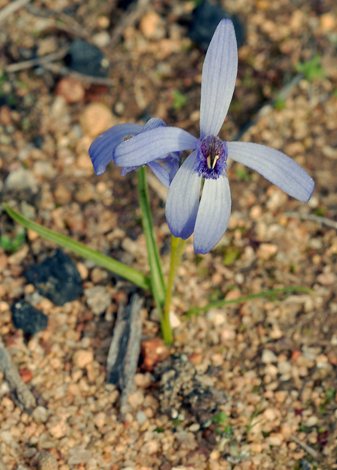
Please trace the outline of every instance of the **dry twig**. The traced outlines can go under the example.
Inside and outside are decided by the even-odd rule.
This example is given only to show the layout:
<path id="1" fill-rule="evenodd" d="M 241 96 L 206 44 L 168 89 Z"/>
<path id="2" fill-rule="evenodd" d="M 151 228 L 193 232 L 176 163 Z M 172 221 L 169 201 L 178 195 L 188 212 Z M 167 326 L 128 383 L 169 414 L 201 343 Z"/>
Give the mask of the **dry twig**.
<path id="1" fill-rule="evenodd" d="M 12 14 L 19 9 L 28 4 L 31 0 L 16 0 L 11 2 L 3 8 L 0 12 L 0 23 L 2 22 Z"/>
<path id="2" fill-rule="evenodd" d="M 58 64 L 46 63 L 42 65 L 44 69 L 48 70 L 55 74 L 58 74 L 62 76 L 66 76 L 74 79 L 80 81 L 87 83 L 108 86 L 115 86 L 115 82 L 112 78 L 97 77 L 86 75 L 79 73 L 75 72 L 64 66 Z"/>
<path id="3" fill-rule="evenodd" d="M 139 20 L 146 10 L 151 0 L 139 0 L 128 7 L 126 13 L 123 17 L 118 25 L 114 30 L 112 34 L 110 43 L 109 48 L 116 46 L 120 39 L 123 34 L 124 30 L 128 27 L 133 25 Z"/>
<path id="4" fill-rule="evenodd" d="M 5 71 L 8 73 L 20 71 L 26 69 L 28 69 L 32 67 L 45 65 L 45 64 L 59 60 L 66 56 L 69 50 L 69 46 L 65 46 L 56 52 L 48 54 L 47 55 L 24 61 L 12 64 L 5 67 Z"/>
<path id="5" fill-rule="evenodd" d="M 282 215 L 282 217 L 299 218 L 297 219 L 307 220 L 319 223 L 335 229 L 337 230 L 337 222 L 332 220 L 325 217 L 319 216 L 313 214 L 309 214 L 293 212 L 287 212 Z"/>
<path id="6" fill-rule="evenodd" d="M 65 46 L 57 52 L 33 59 L 9 65 L 4 68 L 7 73 L 12 73 L 31 68 L 31 67 L 40 66 L 47 70 L 51 71 L 52 73 L 73 78 L 73 79 L 87 83 L 108 86 L 113 86 L 115 83 L 113 79 L 102 77 L 98 77 L 90 76 L 75 72 L 60 64 L 54 64 L 52 63 L 65 57 L 69 50 L 69 46 Z"/>
<path id="7" fill-rule="evenodd" d="M 45 8 L 39 8 L 32 4 L 31 5 L 27 5 L 26 9 L 31 15 L 47 18 L 53 18 L 55 21 L 54 27 L 59 30 L 61 30 L 71 34 L 77 37 L 86 38 L 84 39 L 90 40 L 93 33 L 82 25 L 78 23 L 75 19 L 68 15 L 62 12 L 52 11 Z"/>
<path id="8" fill-rule="evenodd" d="M 319 456 L 318 452 L 305 443 L 299 439 L 294 435 L 291 435 L 291 439 L 297 444 L 302 447 L 305 451 L 315 459 L 318 460 Z"/>
<path id="9" fill-rule="evenodd" d="M 36 402 L 34 396 L 30 391 L 27 386 L 22 380 L 20 375 L 16 367 L 13 363 L 10 355 L 6 349 L 2 341 L 0 339 L 0 369 L 4 374 L 5 378 L 9 385 L 12 390 L 15 391 L 18 398 L 20 402 L 24 407 L 26 409 L 30 409 L 36 406 Z"/>
<path id="10" fill-rule="evenodd" d="M 116 324 L 114 328 L 112 341 L 110 347 L 107 360 L 107 381 L 117 386 L 121 392 L 120 409 L 120 417 L 123 422 L 124 415 L 127 410 L 128 404 L 128 399 L 134 388 L 134 380 L 140 352 L 140 344 L 142 328 L 142 324 L 140 316 L 140 311 L 143 301 L 137 294 L 132 295 L 131 303 L 126 307 L 121 304 L 118 313 Z"/>

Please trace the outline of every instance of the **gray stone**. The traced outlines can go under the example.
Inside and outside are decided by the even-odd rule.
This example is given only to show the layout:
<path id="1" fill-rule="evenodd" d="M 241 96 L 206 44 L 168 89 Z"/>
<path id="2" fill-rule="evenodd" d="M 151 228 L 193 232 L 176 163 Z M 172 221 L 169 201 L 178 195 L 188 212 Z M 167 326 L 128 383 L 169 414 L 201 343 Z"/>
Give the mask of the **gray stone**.
<path id="1" fill-rule="evenodd" d="M 37 192 L 37 182 L 35 177 L 32 172 L 27 169 L 21 168 L 12 171 L 7 177 L 5 181 L 5 185 L 7 190 L 15 190 L 19 191 L 22 190 L 29 190 L 33 192 L 33 193 Z"/>
<path id="2" fill-rule="evenodd" d="M 104 286 L 96 286 L 85 289 L 85 294 L 88 306 L 91 308 L 94 314 L 99 315 L 103 313 L 111 303 L 111 295 Z"/>

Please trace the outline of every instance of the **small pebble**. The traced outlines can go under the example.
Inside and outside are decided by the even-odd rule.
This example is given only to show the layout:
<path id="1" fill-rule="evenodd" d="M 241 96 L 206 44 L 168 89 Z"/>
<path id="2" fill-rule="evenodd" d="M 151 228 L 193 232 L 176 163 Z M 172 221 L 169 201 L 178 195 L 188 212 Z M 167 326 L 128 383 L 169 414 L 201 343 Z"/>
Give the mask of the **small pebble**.
<path id="1" fill-rule="evenodd" d="M 24 301 L 20 301 L 13 304 L 12 309 L 12 318 L 15 328 L 22 329 L 26 333 L 30 335 L 34 335 L 39 332 L 45 330 L 47 327 L 48 321 L 48 317 L 42 312 Z"/>
<path id="2" fill-rule="evenodd" d="M 145 38 L 150 39 L 157 39 L 155 40 L 162 39 L 165 35 L 165 24 L 161 17 L 156 13 L 154 11 L 150 11 L 143 16 L 140 22 L 139 27 L 140 30 L 143 34 Z"/>
<path id="3" fill-rule="evenodd" d="M 189 427 L 189 430 L 192 432 L 198 432 L 200 429 L 200 424 L 196 423 L 195 423 L 193 424 Z"/>
<path id="4" fill-rule="evenodd" d="M 13 265 L 20 265 L 24 260 L 27 256 L 29 249 L 28 245 L 23 245 L 20 249 L 13 254 L 7 258 L 8 264 Z"/>
<path id="5" fill-rule="evenodd" d="M 102 133 L 111 127 L 116 123 L 112 113 L 106 106 L 100 103 L 92 103 L 87 105 L 81 115 L 80 122 L 84 135 L 88 135 L 92 138 L 95 138 Z"/>
<path id="6" fill-rule="evenodd" d="M 171 327 L 174 329 L 179 327 L 181 324 L 181 322 L 179 318 L 175 313 L 171 311 L 169 314 L 170 318 Z"/>
<path id="7" fill-rule="evenodd" d="M 273 421 L 277 418 L 277 410 L 273 408 L 267 408 L 264 412 L 264 416 L 267 420 L 272 422 Z"/>
<path id="8" fill-rule="evenodd" d="M 84 293 L 86 297 L 87 304 L 95 315 L 99 315 L 103 313 L 108 307 L 111 303 L 112 299 L 112 296 L 104 286 L 96 286 L 85 289 Z"/>
<path id="9" fill-rule="evenodd" d="M 67 426 L 65 421 L 61 418 L 56 415 L 51 417 L 50 421 L 48 422 L 48 426 L 49 432 L 54 438 L 59 439 L 63 438 L 66 435 L 67 431 Z"/>
<path id="10" fill-rule="evenodd" d="M 122 116 L 125 110 L 125 105 L 124 103 L 120 101 L 116 101 L 115 105 L 114 106 L 114 111 L 117 116 Z"/>
<path id="11" fill-rule="evenodd" d="M 261 243 L 257 251 L 257 256 L 260 258 L 264 260 L 268 260 L 277 253 L 277 246 L 272 244 L 265 243 Z"/>
<path id="12" fill-rule="evenodd" d="M 283 361 L 278 364 L 278 367 L 279 371 L 281 374 L 285 374 L 290 372 L 292 367 L 290 363 L 287 361 Z"/>
<path id="13" fill-rule="evenodd" d="M 330 272 L 331 273 L 323 273 L 317 276 L 317 278 L 316 278 L 319 283 L 324 286 L 330 286 L 334 285 L 337 281 L 337 277 L 334 273 Z"/>
<path id="14" fill-rule="evenodd" d="M 21 167 L 17 169 L 10 172 L 5 181 L 5 186 L 7 190 L 15 190 L 16 192 L 22 190 L 29 190 L 33 193 L 37 192 L 37 182 L 35 177 L 31 171 L 27 169 Z"/>
<path id="15" fill-rule="evenodd" d="M 77 446 L 75 446 L 70 449 L 69 452 L 71 456 L 70 457 L 67 463 L 70 465 L 76 465 L 86 463 L 92 456 L 92 455 L 91 451 L 87 450 L 81 445 Z"/>
<path id="16" fill-rule="evenodd" d="M 159 446 L 158 441 L 157 441 L 153 439 L 153 440 L 148 441 L 142 448 L 142 452 L 143 452 L 150 455 L 153 454 L 155 454 L 158 450 Z"/>
<path id="17" fill-rule="evenodd" d="M 83 293 L 81 278 L 72 259 L 61 250 L 57 249 L 54 255 L 46 259 L 40 264 L 36 264 L 32 266 L 25 272 L 25 276 L 30 283 L 34 285 L 38 293 L 46 297 L 56 305 L 62 306 L 66 303 L 76 299 Z"/>
<path id="18" fill-rule="evenodd" d="M 68 67 L 79 73 L 97 77 L 106 77 L 109 70 L 109 63 L 100 49 L 96 46 L 82 39 L 75 39 L 71 44 L 68 56 L 67 55 L 66 60 Z"/>
<path id="19" fill-rule="evenodd" d="M 46 161 L 35 161 L 33 167 L 33 172 L 35 176 L 39 178 L 43 177 L 47 179 L 51 179 L 55 177 L 56 173 L 55 169 L 51 163 Z"/>
<path id="20" fill-rule="evenodd" d="M 153 382 L 152 381 L 152 377 L 150 373 L 148 372 L 147 372 L 144 374 L 138 373 L 136 374 L 134 379 L 137 386 L 141 388 L 147 388 L 151 386 Z"/>
<path id="21" fill-rule="evenodd" d="M 266 364 L 270 363 L 277 362 L 277 356 L 271 351 L 267 349 L 264 349 L 262 355 L 262 362 Z"/>
<path id="22" fill-rule="evenodd" d="M 143 359 L 143 368 L 148 371 L 152 371 L 156 363 L 160 362 L 166 359 L 170 355 L 170 351 L 168 347 L 164 343 L 161 339 L 157 338 L 157 339 L 143 341 L 141 345 L 141 352 Z"/>
<path id="23" fill-rule="evenodd" d="M 37 452 L 37 449 L 35 447 L 31 447 L 26 449 L 22 452 L 22 457 L 27 458 L 31 458 L 35 456 Z"/>
<path id="24" fill-rule="evenodd" d="M 193 10 L 193 18 L 188 31 L 188 36 L 203 49 L 206 50 L 210 42 L 214 32 L 218 24 L 224 17 L 231 18 L 233 22 L 238 46 L 240 47 L 242 44 L 244 36 L 244 31 L 242 23 L 236 15 L 232 15 L 220 6 L 221 5 L 214 4 L 206 0 L 198 3 L 198 7 Z"/>
<path id="25" fill-rule="evenodd" d="M 140 410 L 136 412 L 136 419 L 138 423 L 140 426 L 144 424 L 148 419 L 144 411 Z"/>
<path id="26" fill-rule="evenodd" d="M 97 470 L 99 468 L 98 465 L 98 461 L 96 459 L 92 458 L 90 458 L 87 462 L 85 466 L 86 470 Z"/>
<path id="27" fill-rule="evenodd" d="M 98 429 L 102 428 L 105 425 L 106 421 L 106 413 L 102 412 L 101 412 L 94 416 L 93 421 L 95 425 L 96 425 Z"/>
<path id="28" fill-rule="evenodd" d="M 312 416 L 308 418 L 305 423 L 305 426 L 310 427 L 311 427 L 315 426 L 318 422 L 318 418 L 316 416 Z"/>
<path id="29" fill-rule="evenodd" d="M 137 390 L 136 392 L 130 395 L 128 401 L 132 408 L 136 408 L 142 405 L 144 401 L 144 395 L 142 391 L 143 390 Z"/>
<path id="30" fill-rule="evenodd" d="M 41 470 L 57 470 L 58 468 L 58 464 L 56 458 L 50 453 L 44 450 L 43 450 L 39 453 L 38 460 L 38 469 Z"/>
<path id="31" fill-rule="evenodd" d="M 92 36 L 92 41 L 96 46 L 100 48 L 105 47 L 109 45 L 111 39 L 110 34 L 106 31 L 102 31 L 98 33 L 97 33 Z"/>
<path id="32" fill-rule="evenodd" d="M 268 444 L 268 445 L 273 446 L 279 446 L 282 444 L 283 438 L 282 436 L 278 434 L 273 434 L 275 435 L 270 435 L 266 440 Z"/>
<path id="33" fill-rule="evenodd" d="M 84 98 L 85 94 L 85 90 L 81 82 L 77 80 L 67 77 L 61 79 L 56 88 L 56 94 L 62 96 L 66 99 L 67 103 L 73 103 L 82 102 Z"/>
<path id="34" fill-rule="evenodd" d="M 10 431 L 2 431 L 0 435 L 1 439 L 2 442 L 8 445 L 10 445 L 11 444 L 13 440 L 13 436 L 11 435 Z"/>
<path id="35" fill-rule="evenodd" d="M 31 372 L 28 368 L 24 368 L 19 370 L 19 373 L 23 382 L 25 383 L 29 382 L 32 378 L 32 374 Z"/>
<path id="36" fill-rule="evenodd" d="M 225 313 L 220 310 L 216 309 L 210 309 L 206 314 L 208 321 L 212 322 L 216 327 L 221 325 L 225 323 L 226 319 L 226 317 Z"/>
<path id="37" fill-rule="evenodd" d="M 36 423 L 44 423 L 47 421 L 48 417 L 48 410 L 44 407 L 42 406 L 38 406 L 33 410 L 32 415 L 33 418 Z"/>
<path id="38" fill-rule="evenodd" d="M 82 280 L 84 280 L 88 278 L 89 272 L 88 268 L 82 263 L 80 262 L 79 261 L 76 265 L 78 271 L 80 275 Z"/>
<path id="39" fill-rule="evenodd" d="M 78 367 L 80 368 L 84 368 L 93 361 L 94 355 L 93 357 L 93 352 L 84 350 L 79 350 L 78 352 L 77 350 L 73 356 L 73 364 Z"/>
<path id="40" fill-rule="evenodd" d="M 232 329 L 228 327 L 224 327 L 221 332 L 221 338 L 222 342 L 234 341 L 236 337 L 236 332 Z"/>

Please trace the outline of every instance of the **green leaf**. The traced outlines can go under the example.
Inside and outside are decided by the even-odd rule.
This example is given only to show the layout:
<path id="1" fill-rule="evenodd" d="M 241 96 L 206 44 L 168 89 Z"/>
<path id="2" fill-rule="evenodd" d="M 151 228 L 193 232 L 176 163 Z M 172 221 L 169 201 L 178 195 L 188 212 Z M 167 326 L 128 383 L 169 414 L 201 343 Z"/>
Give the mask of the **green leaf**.
<path id="1" fill-rule="evenodd" d="M 178 91 L 176 91 L 172 93 L 173 101 L 173 108 L 176 110 L 178 110 L 182 108 L 187 105 L 188 101 L 187 97 L 180 92 Z"/>
<path id="2" fill-rule="evenodd" d="M 246 168 L 237 168 L 236 172 L 236 176 L 242 180 L 243 181 L 251 181 L 252 177 L 250 173 L 248 172 Z"/>
<path id="3" fill-rule="evenodd" d="M 306 79 L 310 82 L 316 79 L 322 79 L 326 77 L 326 74 L 322 67 L 320 63 L 321 59 L 320 55 L 318 54 L 317 54 L 312 57 L 314 58 L 304 62 L 297 63 L 295 67 L 298 72 L 304 75 Z"/>
<path id="4" fill-rule="evenodd" d="M 98 265 L 124 278 L 142 288 L 151 291 L 151 286 L 149 278 L 140 272 L 132 268 L 127 266 L 122 263 L 85 246 L 81 243 L 73 240 L 66 236 L 58 233 L 26 218 L 3 202 L 2 205 L 7 213 L 11 218 L 25 227 L 35 232 L 44 238 L 75 253 L 84 258 L 92 261 Z"/>
<path id="5" fill-rule="evenodd" d="M 218 415 L 214 416 L 212 420 L 214 424 L 215 423 L 221 425 L 228 421 L 229 418 L 225 412 L 221 411 Z"/>
<path id="6" fill-rule="evenodd" d="M 262 420 L 262 419 L 253 423 L 254 419 L 257 417 L 260 412 L 265 401 L 265 399 L 263 399 L 253 414 L 247 427 L 247 435 L 251 430 L 251 429 L 264 420 Z"/>
<path id="7" fill-rule="evenodd" d="M 22 246 L 25 241 L 25 230 L 26 229 L 22 228 L 23 231 L 17 231 L 17 232 L 13 238 L 11 238 L 7 235 L 1 235 L 0 238 L 0 244 L 4 249 L 4 250 L 9 252 L 14 253 Z"/>
<path id="8" fill-rule="evenodd" d="M 2 235 L 0 238 L 0 244 L 6 252 L 7 251 L 12 251 L 12 243 L 11 238 L 6 235 Z"/>
<path id="9" fill-rule="evenodd" d="M 240 258 L 241 254 L 241 250 L 239 248 L 232 246 L 227 248 L 224 257 L 223 262 L 225 266 L 230 266 L 234 264 L 236 260 Z"/>
<path id="10" fill-rule="evenodd" d="M 159 313 L 162 317 L 161 310 L 165 301 L 165 285 L 161 267 L 158 249 L 155 241 L 153 227 L 151 211 L 147 187 L 146 176 L 146 168 L 144 166 L 138 169 L 138 186 L 139 200 L 142 218 L 142 224 L 146 240 L 150 270 L 150 275 L 152 291 L 157 307 L 160 311 Z"/>
<path id="11" fill-rule="evenodd" d="M 336 390 L 332 389 L 327 389 L 325 393 L 326 397 L 327 400 L 330 401 L 335 399 L 336 394 Z"/>
<path id="12" fill-rule="evenodd" d="M 212 308 L 217 308 L 232 304 L 236 304 L 255 299 L 263 297 L 272 297 L 278 294 L 290 292 L 302 292 L 310 294 L 315 293 L 310 289 L 305 287 L 299 286 L 293 286 L 291 287 L 286 287 L 267 291 L 256 294 L 254 294 L 243 297 L 237 299 L 227 300 L 211 303 L 204 307 L 191 309 L 186 315 L 187 318 L 190 318 L 192 316 L 211 309 Z"/>
<path id="13" fill-rule="evenodd" d="M 274 108 L 278 110 L 283 110 L 285 107 L 286 101 L 282 97 L 278 95 L 275 100 L 274 103 Z"/>

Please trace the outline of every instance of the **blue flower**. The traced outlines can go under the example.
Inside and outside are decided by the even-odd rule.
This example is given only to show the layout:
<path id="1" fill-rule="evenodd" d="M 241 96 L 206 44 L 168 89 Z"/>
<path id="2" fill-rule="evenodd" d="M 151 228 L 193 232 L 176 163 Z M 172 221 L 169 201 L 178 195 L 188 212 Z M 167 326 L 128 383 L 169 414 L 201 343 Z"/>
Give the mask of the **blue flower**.
<path id="1" fill-rule="evenodd" d="M 139 124 L 122 124 L 112 127 L 96 138 L 89 148 L 89 154 L 93 164 L 96 175 L 102 175 L 106 170 L 107 165 L 113 160 L 114 151 L 116 147 L 128 138 L 160 127 L 166 127 L 166 124 L 160 118 L 152 118 L 144 126 Z M 179 167 L 180 156 L 181 152 L 171 152 L 163 156 L 158 157 L 146 163 L 164 186 L 169 187 Z M 121 165 L 122 169 L 121 173 L 123 176 L 143 165 L 133 165 L 127 166 Z"/>
<path id="2" fill-rule="evenodd" d="M 186 239 L 194 232 L 194 249 L 196 253 L 204 254 L 210 251 L 219 241 L 227 228 L 231 211 L 231 197 L 228 179 L 226 174 L 228 157 L 257 171 L 268 180 L 289 195 L 306 203 L 310 198 L 314 188 L 314 181 L 299 165 L 280 151 L 256 143 L 223 142 L 217 136 L 223 124 L 233 95 L 237 73 L 238 60 L 236 39 L 233 25 L 230 20 L 224 19 L 218 25 L 206 54 L 202 73 L 200 119 L 200 139 L 179 128 L 161 126 L 141 133 L 115 147 L 114 152 L 114 162 L 122 167 L 148 164 L 173 152 L 180 152 L 186 150 L 193 150 L 179 169 L 170 185 L 166 205 L 166 217 L 171 233 L 176 237 Z"/>

